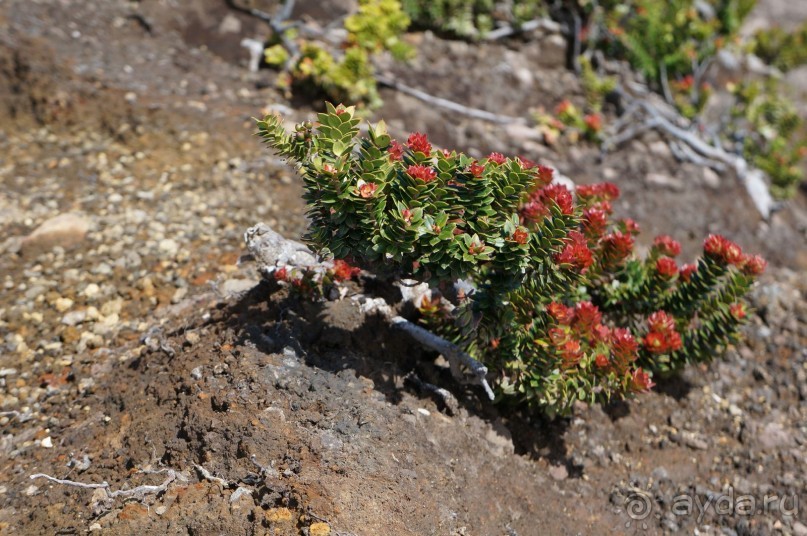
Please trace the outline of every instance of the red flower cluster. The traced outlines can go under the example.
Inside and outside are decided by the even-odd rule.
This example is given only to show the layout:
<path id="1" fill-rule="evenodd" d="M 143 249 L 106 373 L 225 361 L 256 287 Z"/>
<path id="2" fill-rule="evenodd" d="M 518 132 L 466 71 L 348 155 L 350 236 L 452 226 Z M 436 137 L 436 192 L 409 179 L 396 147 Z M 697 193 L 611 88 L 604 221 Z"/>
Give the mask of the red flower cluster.
<path id="1" fill-rule="evenodd" d="M 690 281 L 692 274 L 696 273 L 699 267 L 695 264 L 685 264 L 680 267 L 679 276 L 681 280 L 688 282 Z"/>
<path id="2" fill-rule="evenodd" d="M 611 333 L 610 342 L 614 363 L 618 371 L 622 372 L 627 369 L 630 363 L 636 360 L 638 356 L 638 342 L 628 329 L 622 328 L 614 328 Z"/>
<path id="3" fill-rule="evenodd" d="M 578 185 L 576 188 L 576 193 L 581 202 L 587 205 L 594 202 L 603 201 L 609 202 L 617 199 L 620 195 L 620 190 L 615 184 L 608 182 L 604 182 L 588 185 Z"/>
<path id="4" fill-rule="evenodd" d="M 721 261 L 726 264 L 739 266 L 745 260 L 740 246 L 720 235 L 711 234 L 704 240 L 704 252 L 711 257 Z"/>
<path id="5" fill-rule="evenodd" d="M 741 267 L 742 270 L 745 274 L 755 276 L 761 275 L 765 270 L 767 266 L 767 261 L 759 255 L 749 256 L 751 255 L 745 257 Z"/>
<path id="6" fill-rule="evenodd" d="M 477 178 L 481 177 L 485 170 L 484 165 L 480 165 L 477 161 L 474 161 L 472 165 L 468 168 L 473 177 Z"/>
<path id="7" fill-rule="evenodd" d="M 541 165 L 537 165 L 536 179 L 537 185 L 541 186 L 545 186 L 549 185 L 552 181 L 554 177 L 554 169 L 547 166 Z"/>
<path id="8" fill-rule="evenodd" d="M 649 391 L 655 385 L 648 374 L 640 367 L 632 373 L 630 380 L 630 390 L 635 393 L 640 393 Z"/>
<path id="9" fill-rule="evenodd" d="M 592 132 L 597 133 L 602 130 L 602 115 L 594 113 L 596 114 L 590 114 L 585 116 L 584 119 L 587 128 Z"/>
<path id="10" fill-rule="evenodd" d="M 435 170 L 428 166 L 420 165 L 410 165 L 407 169 L 407 173 L 412 177 L 420 180 L 425 183 L 429 183 L 435 179 L 437 175 Z"/>
<path id="11" fill-rule="evenodd" d="M 487 157 L 488 161 L 494 163 L 498 165 L 502 165 L 506 162 L 506 158 L 503 154 L 495 152 L 491 152 Z"/>
<path id="12" fill-rule="evenodd" d="M 578 364 L 583 354 L 580 342 L 572 337 L 571 332 L 567 329 L 559 327 L 549 329 L 549 337 L 552 344 L 562 359 L 562 364 L 563 368 L 570 368 Z"/>
<path id="13" fill-rule="evenodd" d="M 744 304 L 740 303 L 735 303 L 730 306 L 730 314 L 737 320 L 743 320 L 746 316 L 746 312 Z"/>
<path id="14" fill-rule="evenodd" d="M 336 281 L 346 281 L 356 276 L 361 272 L 360 268 L 351 266 L 349 263 L 344 260 L 339 259 L 334 261 L 334 266 L 332 270 L 333 276 Z"/>
<path id="15" fill-rule="evenodd" d="M 423 154 L 428 158 L 431 154 L 432 145 L 429 143 L 427 135 L 417 132 L 410 135 L 407 140 L 407 146 L 414 152 Z"/>
<path id="16" fill-rule="evenodd" d="M 570 191 L 563 184 L 553 184 L 544 188 L 539 191 L 539 200 L 546 205 L 546 200 L 550 199 L 558 205 L 564 215 L 571 215 L 574 211 L 574 202 Z"/>
<path id="17" fill-rule="evenodd" d="M 574 309 L 566 306 L 558 302 L 551 302 L 546 307 L 547 312 L 558 324 L 565 325 L 569 325 L 572 321 L 574 317 Z"/>
<path id="18" fill-rule="evenodd" d="M 657 311 L 649 316 L 647 320 L 649 331 L 644 338 L 644 344 L 646 349 L 652 353 L 661 354 L 672 352 L 680 349 L 682 345 L 680 334 L 675 329 L 675 322 L 674 318 L 663 311 Z"/>
<path id="19" fill-rule="evenodd" d="M 659 235 L 654 240 L 653 247 L 659 254 L 671 257 L 675 257 L 681 253 L 681 244 L 668 235 Z"/>
<path id="20" fill-rule="evenodd" d="M 361 197 L 366 199 L 374 196 L 377 189 L 377 184 L 369 182 L 365 182 L 359 181 L 362 183 L 358 186 L 358 190 Z"/>
<path id="21" fill-rule="evenodd" d="M 574 311 L 574 316 L 572 324 L 573 329 L 578 333 L 593 336 L 600 325 L 602 318 L 602 314 L 597 307 L 588 301 L 576 303 Z"/>
<path id="22" fill-rule="evenodd" d="M 568 264 L 582 273 L 590 267 L 594 261 L 592 253 L 587 244 L 587 241 L 584 235 L 577 231 L 571 231 L 567 236 L 567 241 L 565 246 L 561 253 L 556 256 L 555 260 L 560 264 Z"/>
<path id="23" fill-rule="evenodd" d="M 574 202 L 571 193 L 566 187 L 560 184 L 554 184 L 537 190 L 532 193 L 528 201 L 520 210 L 520 214 L 522 221 L 530 223 L 540 221 L 549 214 L 549 207 L 546 201 L 550 200 L 559 206 L 561 212 L 565 215 L 571 215 L 574 211 Z"/>
<path id="24" fill-rule="evenodd" d="M 620 264 L 631 255 L 634 247 L 634 239 L 632 235 L 618 231 L 605 235 L 601 241 L 603 264 L 610 266 L 615 266 Z"/>
<path id="25" fill-rule="evenodd" d="M 668 257 L 660 257 L 656 262 L 656 270 L 659 276 L 663 278 L 668 280 L 674 278 L 678 272 L 678 268 L 676 262 L 672 258 Z"/>
<path id="26" fill-rule="evenodd" d="M 529 238 L 529 233 L 527 229 L 523 227 L 518 227 L 512 235 L 512 239 L 518 244 L 523 245 L 527 243 Z"/>
<path id="27" fill-rule="evenodd" d="M 288 269 L 285 267 L 280 267 L 282 268 L 277 268 L 274 272 L 274 276 L 275 280 L 280 281 L 287 281 L 288 279 Z"/>
<path id="28" fill-rule="evenodd" d="M 392 140 L 387 150 L 389 157 L 391 161 L 398 161 L 402 160 L 404 148 L 403 145 L 396 140 Z"/>
<path id="29" fill-rule="evenodd" d="M 600 237 L 604 234 L 607 227 L 607 213 L 602 209 L 594 207 L 585 210 L 583 214 L 582 224 L 583 230 L 586 236 L 591 239 L 596 239 Z"/>

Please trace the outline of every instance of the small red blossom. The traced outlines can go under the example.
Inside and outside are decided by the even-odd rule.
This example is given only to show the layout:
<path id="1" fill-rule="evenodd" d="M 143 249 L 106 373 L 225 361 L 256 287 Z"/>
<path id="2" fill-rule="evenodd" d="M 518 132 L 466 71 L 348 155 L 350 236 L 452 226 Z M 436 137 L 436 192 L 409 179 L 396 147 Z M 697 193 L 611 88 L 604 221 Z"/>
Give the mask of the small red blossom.
<path id="1" fill-rule="evenodd" d="M 389 157 L 391 161 L 401 161 L 403 157 L 404 146 L 396 140 L 392 140 L 387 150 Z"/>
<path id="2" fill-rule="evenodd" d="M 706 255 L 719 260 L 727 264 L 734 265 L 741 265 L 744 259 L 741 248 L 735 243 L 720 235 L 711 234 L 704 240 L 704 251 Z"/>
<path id="3" fill-rule="evenodd" d="M 584 117 L 584 121 L 588 129 L 596 134 L 602 130 L 602 116 L 599 114 L 589 114 Z"/>
<path id="4" fill-rule="evenodd" d="M 574 108 L 573 104 L 567 99 L 565 99 L 556 106 L 555 111 L 556 115 L 563 115 L 571 112 Z"/>
<path id="5" fill-rule="evenodd" d="M 531 223 L 540 221 L 547 216 L 549 211 L 544 204 L 537 200 L 533 200 L 528 202 L 519 209 L 520 220 L 525 223 Z"/>
<path id="6" fill-rule="evenodd" d="M 656 262 L 656 270 L 659 275 L 664 279 L 671 279 L 675 277 L 678 272 L 678 268 L 676 262 L 672 258 L 668 257 L 660 257 Z"/>
<path id="7" fill-rule="evenodd" d="M 417 132 L 410 135 L 407 140 L 407 146 L 414 152 L 423 154 L 428 158 L 431 154 L 432 145 L 429 143 L 427 135 Z"/>
<path id="8" fill-rule="evenodd" d="M 688 282 L 690 281 L 692 274 L 696 273 L 698 268 L 697 264 L 685 264 L 680 267 L 679 276 L 681 280 Z"/>
<path id="9" fill-rule="evenodd" d="M 491 349 L 495 349 L 494 350 L 498 348 L 500 344 L 500 339 L 498 338 L 494 338 L 490 340 L 490 345 Z"/>
<path id="10" fill-rule="evenodd" d="M 574 202 L 570 191 L 563 184 L 553 184 L 541 190 L 540 191 L 539 199 L 546 204 L 546 200 L 550 199 L 556 203 L 564 215 L 571 215 L 574 211 Z"/>
<path id="11" fill-rule="evenodd" d="M 572 339 L 566 341 L 557 347 L 559 353 L 563 362 L 563 366 L 566 368 L 572 367 L 578 364 L 581 359 L 583 354 L 581 348 L 580 342 L 576 340 Z"/>
<path id="12" fill-rule="evenodd" d="M 662 333 L 668 333 L 675 330 L 675 318 L 664 311 L 657 311 L 648 316 L 647 323 L 651 331 L 656 331 Z"/>
<path id="13" fill-rule="evenodd" d="M 485 166 L 481 165 L 476 161 L 468 168 L 473 177 L 480 178 L 485 170 Z"/>
<path id="14" fill-rule="evenodd" d="M 602 314 L 597 307 L 587 300 L 579 303 L 575 306 L 574 314 L 573 327 L 577 333 L 593 334 L 595 329 L 600 323 L 602 319 Z"/>
<path id="15" fill-rule="evenodd" d="M 358 188 L 359 193 L 361 197 L 366 199 L 371 198 L 374 196 L 377 189 L 377 184 L 369 182 L 364 182 L 360 181 Z"/>
<path id="16" fill-rule="evenodd" d="M 529 237 L 529 233 L 527 229 L 523 227 L 518 227 L 513 234 L 511 238 L 517 243 L 523 245 L 527 243 Z"/>
<path id="17" fill-rule="evenodd" d="M 619 188 L 614 184 L 610 182 L 604 182 L 588 185 L 578 185 L 576 188 L 576 193 L 581 202 L 587 203 L 591 203 L 599 201 L 612 201 L 618 198 L 621 194 Z"/>
<path id="18" fill-rule="evenodd" d="M 582 273 L 586 271 L 594 262 L 593 256 L 591 251 L 588 247 L 586 239 L 582 234 L 577 231 L 571 231 L 567 236 L 567 240 L 563 250 L 556 257 L 556 261 L 560 264 L 568 264 Z"/>
<path id="19" fill-rule="evenodd" d="M 546 307 L 547 312 L 558 324 L 567 325 L 571 323 L 574 317 L 574 309 L 566 306 L 558 302 L 551 302 Z"/>
<path id="20" fill-rule="evenodd" d="M 419 180 L 423 181 L 424 183 L 428 183 L 434 180 L 437 175 L 435 170 L 428 166 L 420 165 L 410 165 L 407 169 L 407 173 L 412 177 Z"/>
<path id="21" fill-rule="evenodd" d="M 744 304 L 740 303 L 735 303 L 730 306 L 730 314 L 737 320 L 743 320 L 746 316 L 746 310 Z"/>
<path id="22" fill-rule="evenodd" d="M 522 168 L 526 170 L 532 169 L 537 167 L 538 164 L 532 160 L 519 155 L 518 160 L 518 161 Z"/>
<path id="23" fill-rule="evenodd" d="M 595 356 L 595 365 L 599 368 L 605 369 L 609 368 L 610 364 L 608 357 L 604 354 L 600 353 Z"/>
<path id="24" fill-rule="evenodd" d="M 630 377 L 630 390 L 635 393 L 640 393 L 649 391 L 655 385 L 648 374 L 641 368 L 637 368 Z"/>
<path id="25" fill-rule="evenodd" d="M 323 172 L 328 175 L 333 175 L 337 173 L 337 168 L 332 165 L 327 163 L 323 165 Z"/>
<path id="26" fill-rule="evenodd" d="M 620 222 L 620 227 L 626 232 L 634 236 L 640 234 L 640 228 L 637 222 L 630 218 L 626 218 Z"/>
<path id="27" fill-rule="evenodd" d="M 451 158 L 453 155 L 453 151 L 452 151 L 448 149 L 442 149 L 442 151 L 441 151 L 443 155 L 446 159 Z"/>
<path id="28" fill-rule="evenodd" d="M 765 270 L 767 266 L 767 261 L 759 255 L 745 257 L 741 267 L 742 270 L 745 274 L 755 276 L 761 275 Z"/>
<path id="29" fill-rule="evenodd" d="M 346 281 L 356 276 L 361 272 L 360 268 L 351 266 L 349 263 L 344 260 L 338 259 L 334 261 L 333 274 L 335 280 L 340 281 Z"/>
<path id="30" fill-rule="evenodd" d="M 659 235 L 654 240 L 653 246 L 660 254 L 671 257 L 675 257 L 681 253 L 681 244 L 668 235 Z"/>
<path id="31" fill-rule="evenodd" d="M 611 350 L 619 368 L 624 369 L 632 362 L 636 360 L 638 356 L 637 352 L 639 346 L 638 342 L 628 329 L 622 328 L 616 328 L 612 331 L 611 338 Z"/>
<path id="32" fill-rule="evenodd" d="M 537 165 L 536 178 L 537 183 L 541 186 L 545 186 L 549 185 L 552 181 L 554 176 L 554 169 L 550 167 L 543 165 Z"/>
<path id="33" fill-rule="evenodd" d="M 583 230 L 587 237 L 594 239 L 601 237 L 605 232 L 607 225 L 607 215 L 605 211 L 599 208 L 591 208 L 584 211 L 582 223 Z"/>
<path id="34" fill-rule="evenodd" d="M 644 340 L 644 345 L 650 352 L 655 353 L 664 353 L 666 348 L 665 338 L 662 334 L 652 331 L 645 335 Z"/>
<path id="35" fill-rule="evenodd" d="M 498 165 L 502 165 L 506 162 L 506 158 L 502 153 L 493 152 L 488 155 L 487 159 L 488 161 Z"/>
<path id="36" fill-rule="evenodd" d="M 408 208 L 406 208 L 401 211 L 401 215 L 404 220 L 407 224 L 411 223 L 412 213 Z"/>
<path id="37" fill-rule="evenodd" d="M 552 327 L 548 332 L 549 337 L 552 344 L 556 346 L 560 346 L 561 345 L 568 340 L 569 335 L 567 330 L 563 328 L 557 327 Z"/>
<path id="38" fill-rule="evenodd" d="M 617 231 L 604 236 L 601 241 L 604 263 L 610 265 L 618 265 L 630 256 L 634 247 L 634 239 L 632 235 Z"/>
<path id="39" fill-rule="evenodd" d="M 286 267 L 282 267 L 277 269 L 274 271 L 274 276 L 275 280 L 280 281 L 287 281 L 288 279 L 288 271 Z"/>

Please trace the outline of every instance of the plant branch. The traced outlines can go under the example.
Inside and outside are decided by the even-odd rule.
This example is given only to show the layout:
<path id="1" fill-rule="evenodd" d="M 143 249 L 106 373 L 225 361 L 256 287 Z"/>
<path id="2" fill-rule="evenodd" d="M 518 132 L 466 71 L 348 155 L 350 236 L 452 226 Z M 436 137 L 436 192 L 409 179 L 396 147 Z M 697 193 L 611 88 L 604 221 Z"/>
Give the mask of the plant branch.
<path id="1" fill-rule="evenodd" d="M 170 484 L 178 478 L 177 472 L 169 468 L 165 481 L 158 485 L 143 485 L 130 489 L 123 489 L 115 491 L 110 491 L 110 485 L 105 481 L 101 483 L 85 483 L 64 479 L 59 479 L 46 474 L 39 473 L 31 475 L 30 479 L 44 478 L 50 481 L 58 484 L 88 489 L 103 489 L 108 497 L 112 499 L 120 497 L 126 498 L 133 497 L 142 498 L 149 494 L 157 494 L 165 492 Z"/>
<path id="2" fill-rule="evenodd" d="M 473 118 L 491 122 L 498 124 L 527 124 L 526 119 L 518 117 L 507 116 L 463 105 L 454 101 L 434 96 L 423 91 L 406 85 L 397 81 L 392 78 L 377 74 L 376 79 L 379 85 L 391 88 L 408 95 L 412 96 L 429 104 L 443 108 Z"/>
<path id="3" fill-rule="evenodd" d="M 560 30 L 558 23 L 548 18 L 536 18 L 519 25 L 508 25 L 500 27 L 485 34 L 482 39 L 486 41 L 495 41 L 507 37 L 533 31 L 540 29 L 546 30 L 552 32 L 556 32 Z"/>
<path id="4" fill-rule="evenodd" d="M 717 162 L 734 169 L 741 184 L 745 187 L 761 216 L 767 220 L 778 205 L 773 199 L 761 171 L 751 168 L 746 160 L 740 155 L 727 152 L 722 147 L 713 145 L 699 137 L 696 132 L 690 131 L 676 125 L 651 103 L 643 99 L 632 99 L 621 91 L 621 97 L 630 103 L 624 117 L 616 124 L 620 129 L 627 126 L 630 120 L 634 119 L 640 110 L 645 113 L 645 119 L 637 125 L 632 125 L 621 132 L 614 128 L 614 134 L 603 143 L 603 151 L 607 151 L 632 139 L 647 130 L 658 129 L 689 148 L 681 153 L 695 161 L 698 153 L 707 160 L 696 159 L 712 167 Z"/>

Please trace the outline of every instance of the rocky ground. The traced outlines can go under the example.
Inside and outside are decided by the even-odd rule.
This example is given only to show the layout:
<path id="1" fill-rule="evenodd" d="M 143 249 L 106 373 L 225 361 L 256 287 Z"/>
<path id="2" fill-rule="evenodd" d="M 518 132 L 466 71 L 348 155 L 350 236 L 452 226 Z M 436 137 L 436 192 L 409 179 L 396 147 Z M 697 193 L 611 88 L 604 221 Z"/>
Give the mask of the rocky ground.
<path id="1" fill-rule="evenodd" d="M 667 533 L 807 535 L 807 299 L 804 194 L 763 223 L 735 179 L 678 162 L 652 133 L 609 155 L 585 144 L 550 150 L 522 127 L 497 127 L 428 109 L 412 98 L 385 89 L 383 115 L 397 135 L 424 130 L 438 143 L 481 154 L 495 149 L 548 162 L 578 182 L 612 179 L 626 194 L 616 209 L 641 221 L 646 241 L 658 232 L 672 232 L 693 256 L 706 233 L 718 230 L 773 261 L 752 298 L 757 311 L 743 343 L 709 366 L 692 368 L 639 399 L 605 408 L 578 407 L 571 419 L 551 421 L 492 408 L 477 391 L 454 384 L 446 370 L 402 335 L 361 314 L 350 300 L 313 304 L 298 302 L 259 278 L 253 265 L 240 263 L 243 230 L 261 220 L 291 238 L 305 229 L 299 185 L 290 170 L 258 144 L 251 117 L 276 108 L 298 121 L 313 114 L 312 102 L 286 102 L 273 88 L 272 72 L 249 73 L 240 39 L 268 34 L 258 21 L 229 11 L 223 2 L 12 0 L 0 3 L 0 398 L 0 531 L 11 534 L 221 534 L 490 535 Z M 501 44 L 470 45 L 419 34 L 410 37 L 421 53 L 409 66 L 384 66 L 403 82 L 467 104 L 512 115 L 538 105 L 552 108 L 562 96 L 583 99 L 579 83 L 564 67 L 563 40 L 553 33 Z M 457 393 L 461 407 L 453 412 L 403 379 L 413 370 Z M 84 483 L 108 482 L 113 499 L 104 491 L 29 479 L 36 472 Z M 323 17 L 322 4 L 300 1 L 300 16 Z M 740 498 L 756 500 L 754 515 L 741 515 Z M 140 485 L 162 486 L 157 493 L 136 494 Z"/>

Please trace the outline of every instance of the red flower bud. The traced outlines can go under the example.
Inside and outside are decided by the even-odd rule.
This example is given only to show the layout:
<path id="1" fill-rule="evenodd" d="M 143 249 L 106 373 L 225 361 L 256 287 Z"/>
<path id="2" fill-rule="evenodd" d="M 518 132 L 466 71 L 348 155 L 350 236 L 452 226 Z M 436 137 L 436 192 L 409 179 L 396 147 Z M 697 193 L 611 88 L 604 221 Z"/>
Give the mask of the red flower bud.
<path id="1" fill-rule="evenodd" d="M 403 156 L 404 146 L 396 140 L 392 140 L 387 150 L 389 157 L 391 161 L 398 161 L 402 160 Z"/>
<path id="2" fill-rule="evenodd" d="M 696 264 L 686 264 L 681 266 L 679 273 L 680 279 L 684 281 L 690 281 L 692 274 L 696 273 L 698 268 Z"/>
<path id="3" fill-rule="evenodd" d="M 765 270 L 767 266 L 767 261 L 759 255 L 755 255 L 753 256 L 746 256 L 742 265 L 742 271 L 748 275 L 757 276 L 762 274 Z"/>
<path id="4" fill-rule="evenodd" d="M 356 276 L 361 272 L 360 268 L 354 267 L 349 264 L 345 261 L 340 259 L 334 261 L 333 274 L 335 280 L 340 281 L 345 281 L 351 279 Z"/>
<path id="5" fill-rule="evenodd" d="M 569 325 L 574 317 L 574 310 L 571 308 L 557 302 L 551 302 L 546 307 L 547 312 L 558 324 Z"/>
<path id="6" fill-rule="evenodd" d="M 411 134 L 407 140 L 408 147 L 414 152 L 423 154 L 428 158 L 431 154 L 432 145 L 429 143 L 427 135 L 417 132 L 412 134 Z"/>
<path id="7" fill-rule="evenodd" d="M 358 188 L 360 196 L 365 199 L 370 198 L 374 196 L 378 186 L 374 183 L 360 181 L 359 187 Z"/>
<path id="8" fill-rule="evenodd" d="M 647 392 L 655 385 L 648 374 L 641 368 L 637 368 L 633 373 L 630 379 L 630 387 L 631 392 L 638 393 Z"/>
<path id="9" fill-rule="evenodd" d="M 537 165 L 536 179 L 540 186 L 547 186 L 552 182 L 554 174 L 554 169 L 547 166 L 541 165 Z"/>
<path id="10" fill-rule="evenodd" d="M 675 262 L 672 258 L 666 257 L 660 257 L 656 262 L 656 270 L 659 275 L 664 279 L 672 279 L 678 272 L 678 268 Z"/>
<path id="11" fill-rule="evenodd" d="M 730 306 L 730 314 L 737 320 L 743 320 L 746 316 L 746 310 L 744 304 L 740 303 L 735 303 Z"/>
<path id="12" fill-rule="evenodd" d="M 674 257 L 681 253 L 681 244 L 668 235 L 659 235 L 654 240 L 654 248 L 662 255 Z"/>
<path id="13" fill-rule="evenodd" d="M 594 262 L 592 253 L 588 246 L 584 235 L 576 231 L 571 231 L 568 235 L 564 249 L 557 255 L 555 260 L 560 264 L 568 264 L 582 273 L 586 271 Z"/>
<path id="14" fill-rule="evenodd" d="M 505 156 L 500 153 L 492 152 L 487 157 L 488 161 L 494 163 L 498 165 L 505 164 L 506 160 Z"/>
<path id="15" fill-rule="evenodd" d="M 277 268 L 274 272 L 274 276 L 275 280 L 280 281 L 287 281 L 288 277 L 288 271 L 286 267 L 280 267 L 282 268 Z"/>
<path id="16" fill-rule="evenodd" d="M 422 165 L 410 165 L 407 169 L 407 173 L 412 177 L 419 180 L 423 181 L 424 183 L 428 183 L 434 180 L 437 175 L 435 170 L 430 167 Z"/>
<path id="17" fill-rule="evenodd" d="M 475 162 L 470 166 L 469 170 L 473 177 L 478 178 L 480 178 L 485 170 L 485 168 L 482 164 L 481 166 L 477 161 L 473 161 Z"/>
<path id="18" fill-rule="evenodd" d="M 512 239 L 519 244 L 523 245 L 527 243 L 529 237 L 529 233 L 527 229 L 523 227 L 518 227 L 512 235 Z"/>
<path id="19" fill-rule="evenodd" d="M 584 121 L 588 129 L 595 133 L 601 132 L 602 128 L 602 118 L 600 114 L 589 114 L 584 117 Z"/>

